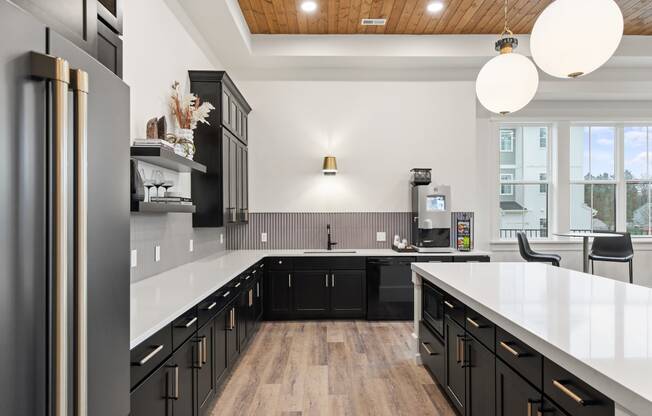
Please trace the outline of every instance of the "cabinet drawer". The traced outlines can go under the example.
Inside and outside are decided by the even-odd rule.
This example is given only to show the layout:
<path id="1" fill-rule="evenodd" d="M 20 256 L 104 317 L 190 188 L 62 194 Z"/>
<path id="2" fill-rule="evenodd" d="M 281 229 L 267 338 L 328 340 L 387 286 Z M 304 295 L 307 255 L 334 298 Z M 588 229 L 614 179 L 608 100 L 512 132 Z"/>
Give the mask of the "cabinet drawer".
<path id="1" fill-rule="evenodd" d="M 445 385 L 445 369 L 446 361 L 445 348 L 444 344 L 437 335 L 435 335 L 427 325 L 421 320 L 419 331 L 419 350 L 423 365 L 427 368 L 438 383 L 443 386 Z"/>
<path id="2" fill-rule="evenodd" d="M 465 305 L 461 302 L 449 295 L 445 294 L 444 299 L 444 313 L 449 316 L 464 328 L 465 326 Z"/>
<path id="3" fill-rule="evenodd" d="M 453 262 L 490 262 L 490 257 L 488 256 L 454 256 L 453 258 Z"/>
<path id="4" fill-rule="evenodd" d="M 493 352 L 495 351 L 495 325 L 481 315 L 471 309 L 467 305 L 466 310 L 466 328 L 468 332 L 476 338 L 486 347 Z"/>
<path id="5" fill-rule="evenodd" d="M 610 416 L 614 414 L 615 410 L 614 402 L 572 374 L 546 358 L 544 358 L 544 365 L 543 369 L 544 381 L 543 392 L 572 416 Z"/>
<path id="6" fill-rule="evenodd" d="M 275 271 L 279 271 L 292 270 L 293 268 L 293 258 L 271 258 L 268 260 L 269 270 Z"/>
<path id="7" fill-rule="evenodd" d="M 170 325 L 166 325 L 165 327 L 140 344 L 130 351 L 130 362 L 131 386 L 132 390 L 138 384 L 162 362 L 171 355 L 173 349 L 172 344 L 172 335 Z"/>
<path id="8" fill-rule="evenodd" d="M 197 310 L 196 308 L 192 308 L 174 321 L 172 324 L 172 333 L 173 349 L 176 349 L 195 333 L 198 327 L 198 321 Z"/>
<path id="9" fill-rule="evenodd" d="M 198 324 L 199 328 L 209 321 L 226 306 L 230 298 L 230 294 L 228 290 L 218 290 L 197 305 Z"/>
<path id="10" fill-rule="evenodd" d="M 517 371 L 522 376 L 540 390 L 542 382 L 542 363 L 543 359 L 542 355 L 502 329 L 498 327 L 496 329 L 496 339 L 495 346 L 496 354 L 505 362 Z"/>
<path id="11" fill-rule="evenodd" d="M 366 270 L 366 257 L 337 257 L 335 258 L 330 258 L 330 268 L 333 270 Z"/>
<path id="12" fill-rule="evenodd" d="M 294 259 L 294 269 L 297 270 L 366 270 L 366 257 L 299 257 Z"/>

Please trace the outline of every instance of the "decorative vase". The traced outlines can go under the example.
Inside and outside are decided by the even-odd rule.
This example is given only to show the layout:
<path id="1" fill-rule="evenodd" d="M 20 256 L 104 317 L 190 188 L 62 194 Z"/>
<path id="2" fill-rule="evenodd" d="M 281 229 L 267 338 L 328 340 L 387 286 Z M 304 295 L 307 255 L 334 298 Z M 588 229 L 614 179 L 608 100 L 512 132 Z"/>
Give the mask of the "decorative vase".
<path id="1" fill-rule="evenodd" d="M 188 129 L 178 128 L 175 132 L 176 139 L 175 146 L 175 153 L 183 156 L 191 160 L 193 159 L 195 151 L 194 140 L 194 133 L 192 129 Z"/>

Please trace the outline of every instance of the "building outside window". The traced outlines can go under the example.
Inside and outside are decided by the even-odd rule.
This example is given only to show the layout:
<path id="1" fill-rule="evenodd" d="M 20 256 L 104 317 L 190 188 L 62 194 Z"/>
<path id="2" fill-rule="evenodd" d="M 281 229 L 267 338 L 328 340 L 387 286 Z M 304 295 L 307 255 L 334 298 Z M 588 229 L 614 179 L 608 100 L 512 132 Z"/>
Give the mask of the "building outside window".
<path id="1" fill-rule="evenodd" d="M 500 238 L 515 238 L 517 231 L 523 231 L 531 238 L 548 237 L 548 210 L 549 202 L 548 191 L 549 151 L 548 140 L 549 126 L 531 125 L 509 125 L 500 127 L 500 226 Z M 542 136 L 546 138 L 545 143 L 541 140 Z"/>
<path id="2" fill-rule="evenodd" d="M 625 126 L 623 134 L 624 140 L 624 178 L 626 185 L 626 229 L 633 235 L 652 235 L 652 176 L 650 148 L 650 142 L 652 138 L 652 126 Z"/>
<path id="3" fill-rule="evenodd" d="M 615 174 L 615 153 L 616 131 L 615 126 L 599 126 L 571 125 L 570 142 L 570 229 L 574 231 L 616 231 L 616 196 L 617 184 Z"/>

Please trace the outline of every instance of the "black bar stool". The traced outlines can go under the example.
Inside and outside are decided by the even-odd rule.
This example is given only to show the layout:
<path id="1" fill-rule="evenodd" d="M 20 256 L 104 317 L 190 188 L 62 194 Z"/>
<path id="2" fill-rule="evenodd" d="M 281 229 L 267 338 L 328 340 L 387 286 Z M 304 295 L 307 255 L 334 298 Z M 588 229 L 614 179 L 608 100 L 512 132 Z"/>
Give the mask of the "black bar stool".
<path id="1" fill-rule="evenodd" d="M 633 260 L 634 252 L 630 233 L 626 232 L 624 233 L 609 233 L 612 234 L 618 234 L 623 236 L 619 238 L 615 237 L 598 237 L 594 238 L 589 256 L 591 263 L 591 273 L 594 274 L 594 261 L 614 262 L 629 263 L 629 282 L 633 284 Z"/>
<path id="2" fill-rule="evenodd" d="M 533 251 L 530 246 L 526 234 L 522 231 L 518 231 L 517 234 L 518 243 L 519 247 L 519 251 L 522 258 L 528 262 L 537 262 L 550 263 L 554 266 L 560 267 L 561 256 L 554 254 L 541 253 Z"/>

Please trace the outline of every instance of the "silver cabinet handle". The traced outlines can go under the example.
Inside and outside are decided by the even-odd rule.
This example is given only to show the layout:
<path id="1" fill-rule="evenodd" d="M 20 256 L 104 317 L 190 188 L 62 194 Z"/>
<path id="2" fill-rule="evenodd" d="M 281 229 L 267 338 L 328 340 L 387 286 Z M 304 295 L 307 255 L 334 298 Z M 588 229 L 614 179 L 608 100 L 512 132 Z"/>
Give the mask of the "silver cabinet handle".
<path id="1" fill-rule="evenodd" d="M 328 279 L 329 281 L 328 276 L 329 278 L 328 274 L 325 274 L 325 287 L 328 287 L 329 286 Z"/>
<path id="2" fill-rule="evenodd" d="M 335 287 L 335 275 L 333 274 L 331 274 L 331 287 Z"/>
<path id="3" fill-rule="evenodd" d="M 473 319 L 469 317 L 466 318 L 467 322 L 468 322 L 476 328 L 482 328 L 484 327 Z"/>
<path id="4" fill-rule="evenodd" d="M 52 262 L 50 270 L 52 274 L 52 322 L 54 329 L 52 336 L 53 360 L 52 364 L 54 416 L 65 416 L 68 411 L 68 318 L 67 280 L 68 270 L 68 190 L 67 181 L 68 161 L 67 157 L 68 119 L 68 97 L 70 78 L 69 64 L 66 60 L 32 51 L 30 55 L 31 73 L 36 78 L 49 81 L 52 89 L 52 110 L 51 123 L 52 127 L 49 139 L 51 143 L 52 184 L 53 192 L 50 205 L 53 226 L 50 242 L 52 249 Z M 75 358 L 76 365 L 79 354 Z"/>
<path id="5" fill-rule="evenodd" d="M 174 394 L 172 398 L 175 400 L 179 400 L 179 366 L 175 364 L 174 369 Z"/>
<path id="6" fill-rule="evenodd" d="M 76 347 L 75 361 L 76 381 L 74 385 L 75 390 L 76 416 L 85 416 L 87 412 L 87 316 L 87 190 L 88 186 L 87 163 L 87 143 L 88 97 L 89 88 L 88 75 L 85 71 L 73 68 L 70 72 L 70 79 L 73 92 L 73 103 L 74 109 L 73 126 L 74 175 L 75 215 L 74 219 L 75 241 L 75 268 L 74 272 L 75 292 L 75 309 L 76 320 L 75 331 L 76 335 L 75 339 Z"/>
<path id="7" fill-rule="evenodd" d="M 288 287 L 290 287 L 291 289 L 292 285 L 292 281 L 291 274 L 288 274 Z"/>
<path id="8" fill-rule="evenodd" d="M 258 269 L 254 269 L 253 271 L 252 269 L 252 274 L 256 274 L 257 270 Z"/>
<path id="9" fill-rule="evenodd" d="M 455 307 L 452 303 L 448 301 L 444 301 L 444 303 L 448 308 L 452 309 L 456 308 Z"/>
<path id="10" fill-rule="evenodd" d="M 438 354 L 434 351 L 430 349 L 430 344 L 425 342 L 422 342 L 421 344 L 422 346 L 428 354 L 430 356 L 436 355 Z"/>
<path id="11" fill-rule="evenodd" d="M 197 361 L 194 367 L 195 368 L 200 369 L 202 368 L 203 360 L 203 342 L 201 338 L 199 338 L 194 341 L 197 345 Z"/>
<path id="12" fill-rule="evenodd" d="M 208 349 L 207 338 L 208 337 L 204 336 L 202 338 L 203 345 L 204 343 L 203 352 L 204 352 L 203 357 L 203 364 L 205 364 L 207 363 L 208 353 Z"/>
<path id="13" fill-rule="evenodd" d="M 137 362 L 133 362 L 132 365 L 141 366 L 145 365 L 145 364 L 160 352 L 164 347 L 164 345 L 158 345 L 148 354 Z"/>
<path id="14" fill-rule="evenodd" d="M 237 282 L 239 283 L 236 283 L 234 287 L 237 288 L 240 286 L 241 286 L 241 282 Z"/>
<path id="15" fill-rule="evenodd" d="M 252 275 L 247 275 L 245 278 L 245 280 L 249 280 L 251 276 Z"/>
<path id="16" fill-rule="evenodd" d="M 259 298 L 260 298 L 260 283 L 257 283 L 256 286 L 256 297 Z"/>
<path id="17" fill-rule="evenodd" d="M 197 320 L 197 317 L 193 317 L 193 318 L 186 323 L 187 324 L 176 326 L 179 328 L 188 328 L 194 324 Z"/>
<path id="18" fill-rule="evenodd" d="M 259 266 L 260 270 L 261 269 L 264 267 L 264 263 L 261 263 Z"/>
<path id="19" fill-rule="evenodd" d="M 248 291 L 248 305 L 250 308 L 253 304 L 253 288 Z"/>
<path id="20" fill-rule="evenodd" d="M 224 298 L 228 297 L 230 295 L 230 291 L 225 292 L 222 296 Z"/>
<path id="21" fill-rule="evenodd" d="M 208 310 L 212 310 L 217 304 L 216 302 L 212 302 L 206 309 Z"/>

